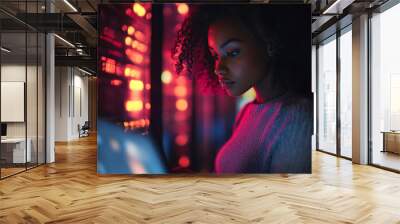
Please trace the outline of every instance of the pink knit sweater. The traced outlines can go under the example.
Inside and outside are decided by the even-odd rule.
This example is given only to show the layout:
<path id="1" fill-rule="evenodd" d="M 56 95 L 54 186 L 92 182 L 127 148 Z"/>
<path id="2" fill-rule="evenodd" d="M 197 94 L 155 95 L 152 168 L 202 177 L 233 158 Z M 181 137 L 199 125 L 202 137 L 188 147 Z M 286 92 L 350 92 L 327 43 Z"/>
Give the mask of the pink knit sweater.
<path id="1" fill-rule="evenodd" d="M 290 93 L 287 93 L 282 96 L 265 103 L 259 104 L 252 102 L 246 105 L 237 115 L 232 136 L 219 151 L 215 163 L 215 168 L 217 173 L 311 173 L 311 137 L 313 129 L 313 108 L 311 99 L 297 97 Z"/>

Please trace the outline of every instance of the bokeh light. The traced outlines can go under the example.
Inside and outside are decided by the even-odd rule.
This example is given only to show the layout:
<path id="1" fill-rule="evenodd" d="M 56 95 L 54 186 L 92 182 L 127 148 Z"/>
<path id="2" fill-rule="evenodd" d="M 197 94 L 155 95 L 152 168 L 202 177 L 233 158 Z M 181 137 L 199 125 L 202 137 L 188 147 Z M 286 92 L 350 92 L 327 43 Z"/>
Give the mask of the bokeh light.
<path id="1" fill-rule="evenodd" d="M 188 157 L 184 155 L 185 156 L 181 156 L 179 159 L 179 164 L 180 166 L 185 168 L 188 167 L 189 167 L 190 163 L 190 161 Z"/>
<path id="2" fill-rule="evenodd" d="M 175 143 L 180 146 L 183 146 L 187 144 L 188 142 L 188 135 L 186 134 L 181 134 L 177 135 L 175 139 Z"/>
<path id="3" fill-rule="evenodd" d="M 161 79 L 164 84 L 168 84 L 171 83 L 172 79 L 172 75 L 170 71 L 168 70 L 164 70 L 161 75 Z"/>
<path id="4" fill-rule="evenodd" d="M 132 38 L 128 36 L 125 38 L 125 44 L 128 46 L 130 46 L 132 42 Z"/>
<path id="5" fill-rule="evenodd" d="M 141 111 L 143 108 L 143 101 L 139 100 L 130 100 L 132 101 L 127 101 L 126 104 L 126 110 L 129 112 L 134 112 Z"/>
<path id="6" fill-rule="evenodd" d="M 189 11 L 189 6 L 187 4 L 183 3 L 178 3 L 177 6 L 177 10 L 179 14 L 184 15 L 188 13 Z"/>
<path id="7" fill-rule="evenodd" d="M 131 80 L 129 83 L 129 87 L 131 90 L 138 91 L 142 91 L 144 89 L 144 85 L 142 81 L 138 80 Z"/>
<path id="8" fill-rule="evenodd" d="M 146 10 L 142 5 L 138 3 L 134 3 L 133 8 L 133 10 L 136 14 L 137 15 L 140 17 L 142 17 L 146 14 Z"/>
<path id="9" fill-rule="evenodd" d="M 174 92 L 175 96 L 180 97 L 185 97 L 187 94 L 187 88 L 184 86 L 177 86 L 174 88 Z"/>
<path id="10" fill-rule="evenodd" d="M 176 109 L 180 111 L 183 111 L 187 110 L 188 106 L 188 104 L 187 100 L 183 99 L 180 99 L 176 101 Z"/>
<path id="11" fill-rule="evenodd" d="M 129 35 L 133 35 L 135 31 L 135 28 L 133 26 L 129 26 L 127 29 L 128 36 Z"/>

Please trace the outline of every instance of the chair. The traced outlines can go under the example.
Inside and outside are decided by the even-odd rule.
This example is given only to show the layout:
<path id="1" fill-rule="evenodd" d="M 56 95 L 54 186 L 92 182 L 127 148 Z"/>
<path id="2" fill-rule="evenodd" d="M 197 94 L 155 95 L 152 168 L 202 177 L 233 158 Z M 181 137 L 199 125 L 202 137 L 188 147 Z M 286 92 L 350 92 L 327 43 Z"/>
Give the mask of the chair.
<path id="1" fill-rule="evenodd" d="M 89 136 L 89 132 L 90 126 L 89 121 L 85 121 L 84 125 L 82 126 L 81 127 L 78 123 L 78 126 L 79 138 L 84 137 L 85 137 Z"/>

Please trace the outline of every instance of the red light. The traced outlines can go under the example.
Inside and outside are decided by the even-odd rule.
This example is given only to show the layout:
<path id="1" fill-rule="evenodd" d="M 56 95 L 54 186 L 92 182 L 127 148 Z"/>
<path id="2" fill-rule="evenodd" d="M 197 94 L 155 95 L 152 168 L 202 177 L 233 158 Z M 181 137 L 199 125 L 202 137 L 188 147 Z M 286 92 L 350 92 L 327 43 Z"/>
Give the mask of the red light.
<path id="1" fill-rule="evenodd" d="M 177 6 L 177 10 L 179 14 L 184 15 L 188 13 L 189 12 L 189 8 L 187 4 L 183 3 L 178 3 Z"/>
<path id="2" fill-rule="evenodd" d="M 116 86 L 120 86 L 122 83 L 122 81 L 120 80 L 114 79 L 116 80 L 111 80 L 111 85 Z"/>
<path id="3" fill-rule="evenodd" d="M 187 144 L 188 142 L 188 136 L 185 134 L 181 134 L 177 136 L 176 135 L 175 142 L 176 144 L 180 146 L 183 146 Z"/>
<path id="4" fill-rule="evenodd" d="M 147 90 L 150 90 L 151 88 L 151 84 L 147 83 L 145 86 L 146 91 Z"/>
<path id="5" fill-rule="evenodd" d="M 123 25 L 122 27 L 122 31 L 126 31 L 127 29 L 127 25 Z"/>
<path id="6" fill-rule="evenodd" d="M 152 15 L 151 13 L 147 13 L 146 15 L 146 19 L 149 20 L 151 19 Z"/>
<path id="7" fill-rule="evenodd" d="M 127 10 L 126 8 L 126 12 L 125 10 L 126 15 L 131 16 L 132 15 L 132 11 L 129 7 Z"/>
<path id="8" fill-rule="evenodd" d="M 149 110 L 151 109 L 151 104 L 150 103 L 146 103 L 145 106 L 146 109 Z"/>
<path id="9" fill-rule="evenodd" d="M 182 167 L 188 167 L 190 165 L 190 161 L 188 157 L 186 156 L 181 156 L 179 159 L 179 165 Z"/>

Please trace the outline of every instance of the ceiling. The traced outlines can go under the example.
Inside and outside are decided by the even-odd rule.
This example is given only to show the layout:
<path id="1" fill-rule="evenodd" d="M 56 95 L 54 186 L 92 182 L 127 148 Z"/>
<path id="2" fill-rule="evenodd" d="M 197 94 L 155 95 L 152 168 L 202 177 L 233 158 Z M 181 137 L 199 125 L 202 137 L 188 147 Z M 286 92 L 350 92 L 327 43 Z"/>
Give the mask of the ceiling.
<path id="1" fill-rule="evenodd" d="M 48 0 L 48 4 L 46 7 L 45 0 L 35 0 L 31 1 L 21 0 L 0 0 L 0 22 L 3 34 L 2 41 L 3 46 L 14 49 L 12 55 L 25 55 L 25 36 L 20 33 L 25 32 L 26 28 L 33 31 L 40 31 L 53 32 L 78 47 L 71 49 L 71 46 L 58 38 L 55 39 L 56 49 L 56 56 L 60 56 L 57 61 L 62 64 L 68 63 L 69 60 L 75 63 L 81 61 L 85 63 L 92 63 L 92 69 L 95 70 L 96 65 L 95 61 L 96 57 L 97 41 L 97 9 L 99 4 L 106 3 L 132 2 L 133 1 L 109 0 Z M 382 4 L 388 0 L 336 0 L 340 4 L 336 4 L 334 9 L 329 12 L 334 14 L 325 15 L 322 13 L 335 4 L 335 0 L 251 0 L 249 2 L 260 3 L 278 3 L 311 4 L 312 13 L 313 17 L 312 22 L 312 30 L 314 38 L 322 33 L 347 14 L 356 14 L 369 8 L 373 8 Z M 35 52 L 36 46 L 28 40 L 28 55 Z M 158 2 L 172 2 L 174 1 L 160 0 Z M 81 49 L 80 54 L 75 49 Z M 212 3 L 220 0 L 215 0 Z"/>

